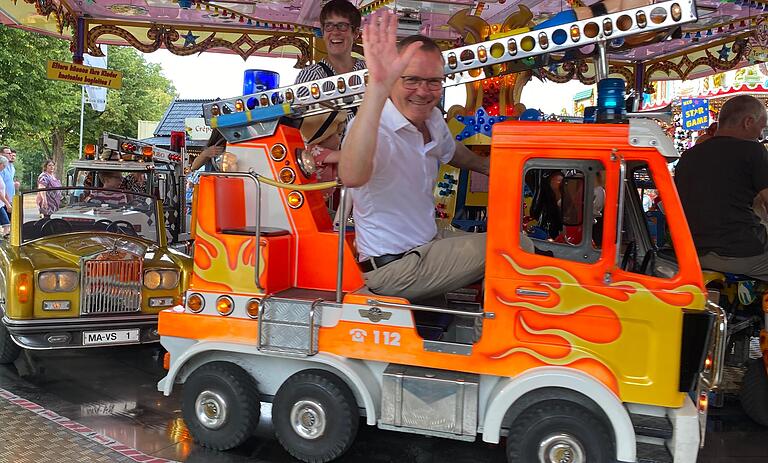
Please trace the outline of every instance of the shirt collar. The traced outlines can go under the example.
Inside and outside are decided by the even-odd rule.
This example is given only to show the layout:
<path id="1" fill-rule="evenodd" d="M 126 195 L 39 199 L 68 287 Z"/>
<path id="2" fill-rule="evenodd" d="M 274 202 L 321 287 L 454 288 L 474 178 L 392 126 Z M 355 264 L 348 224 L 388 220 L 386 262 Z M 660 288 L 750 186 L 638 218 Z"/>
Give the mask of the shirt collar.
<path id="1" fill-rule="evenodd" d="M 414 130 L 418 130 L 395 106 L 391 100 L 392 99 L 387 99 L 382 113 L 381 122 L 382 125 L 396 131 L 410 126 Z M 436 134 L 435 128 L 438 123 L 442 122 L 442 117 L 440 112 L 437 108 L 433 108 L 432 112 L 425 122 L 427 127 L 432 135 Z"/>

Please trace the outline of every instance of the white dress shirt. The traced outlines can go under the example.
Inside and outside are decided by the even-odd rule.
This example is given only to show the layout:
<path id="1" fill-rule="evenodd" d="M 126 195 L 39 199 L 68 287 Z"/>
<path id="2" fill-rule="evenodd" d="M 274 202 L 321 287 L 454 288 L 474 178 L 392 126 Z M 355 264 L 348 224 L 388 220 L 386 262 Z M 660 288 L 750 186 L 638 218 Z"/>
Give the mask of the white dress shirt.
<path id="1" fill-rule="evenodd" d="M 373 170 L 370 180 L 363 186 L 350 189 L 354 207 L 353 212 L 355 223 L 356 241 L 361 260 L 386 254 L 398 254 L 431 241 L 437 235 L 433 191 L 440 163 L 447 163 L 452 159 L 455 151 L 454 139 L 439 110 L 435 108 L 426 122 L 431 141 L 425 145 L 423 135 L 396 108 L 391 100 L 387 100 L 381 115 L 376 149 L 373 160 Z"/>

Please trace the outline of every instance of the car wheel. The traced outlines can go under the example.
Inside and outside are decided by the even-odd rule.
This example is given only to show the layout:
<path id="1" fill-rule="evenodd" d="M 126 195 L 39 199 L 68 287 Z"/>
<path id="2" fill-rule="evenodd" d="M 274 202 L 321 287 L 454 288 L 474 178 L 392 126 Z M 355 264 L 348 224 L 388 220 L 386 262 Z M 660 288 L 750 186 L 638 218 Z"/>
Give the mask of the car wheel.
<path id="1" fill-rule="evenodd" d="M 224 362 L 213 362 L 204 365 L 194 371 L 184 384 L 182 398 L 182 414 L 185 422 L 195 441 L 206 447 L 218 450 L 228 450 L 241 444 L 252 435 L 253 431 L 258 424 L 260 416 L 260 403 L 256 381 L 241 368 L 233 364 Z"/>
<path id="2" fill-rule="evenodd" d="M 333 460 L 345 453 L 351 447 L 357 432 L 360 415 L 355 398 L 346 383 L 332 373 L 322 370 L 306 370 L 293 375 L 282 384 L 275 397 L 272 412 L 272 418 L 277 438 L 286 451 L 299 460 L 309 463 L 321 463 Z"/>
<path id="3" fill-rule="evenodd" d="M 22 348 L 14 342 L 5 326 L 0 322 L 0 364 L 9 364 L 14 362 L 20 355 Z"/>
<path id="4" fill-rule="evenodd" d="M 748 361 L 746 371 L 743 377 L 740 393 L 740 401 L 745 412 L 753 421 L 763 426 L 768 426 L 768 373 L 762 358 Z"/>
<path id="5" fill-rule="evenodd" d="M 607 463 L 615 460 L 611 435 L 605 423 L 584 408 L 572 403 L 560 401 L 546 401 L 533 406 L 518 417 L 511 429 L 507 438 L 507 458 L 509 463 L 557 463 L 561 462 L 578 463 Z"/>

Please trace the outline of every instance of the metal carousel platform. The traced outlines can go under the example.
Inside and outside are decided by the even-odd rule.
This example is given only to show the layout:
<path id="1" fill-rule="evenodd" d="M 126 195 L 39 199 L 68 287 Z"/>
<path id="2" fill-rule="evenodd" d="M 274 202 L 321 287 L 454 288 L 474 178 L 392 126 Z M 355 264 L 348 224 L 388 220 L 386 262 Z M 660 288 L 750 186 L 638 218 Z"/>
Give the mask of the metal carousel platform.
<path id="1" fill-rule="evenodd" d="M 189 435 L 181 417 L 179 394 L 166 397 L 156 391 L 156 383 L 163 375 L 158 346 L 25 353 L 14 365 L 0 367 L 0 462 L 14 463 L 127 462 L 162 463 L 176 461 L 207 463 L 281 463 L 294 461 L 278 444 L 271 430 L 269 408 L 263 410 L 262 419 L 252 438 L 239 448 L 228 452 L 216 452 L 196 446 Z M 470 443 L 418 436 L 363 427 L 353 447 L 339 462 L 345 463 L 365 461 L 370 463 L 505 462 L 504 447 L 480 442 Z M 737 401 L 726 401 L 724 408 L 711 408 L 706 443 L 699 457 L 699 463 L 754 463 L 768 461 L 768 430 L 753 423 L 741 410 Z"/>

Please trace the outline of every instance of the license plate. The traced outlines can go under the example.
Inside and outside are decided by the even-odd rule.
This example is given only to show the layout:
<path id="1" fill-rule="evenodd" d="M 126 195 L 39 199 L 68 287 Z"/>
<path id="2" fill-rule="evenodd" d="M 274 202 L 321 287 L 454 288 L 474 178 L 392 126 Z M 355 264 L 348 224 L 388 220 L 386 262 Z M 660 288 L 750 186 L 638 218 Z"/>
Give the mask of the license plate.
<path id="1" fill-rule="evenodd" d="M 126 329 L 124 330 L 111 330 L 103 331 L 83 332 L 83 345 L 121 344 L 124 343 L 139 343 L 139 329 Z"/>

